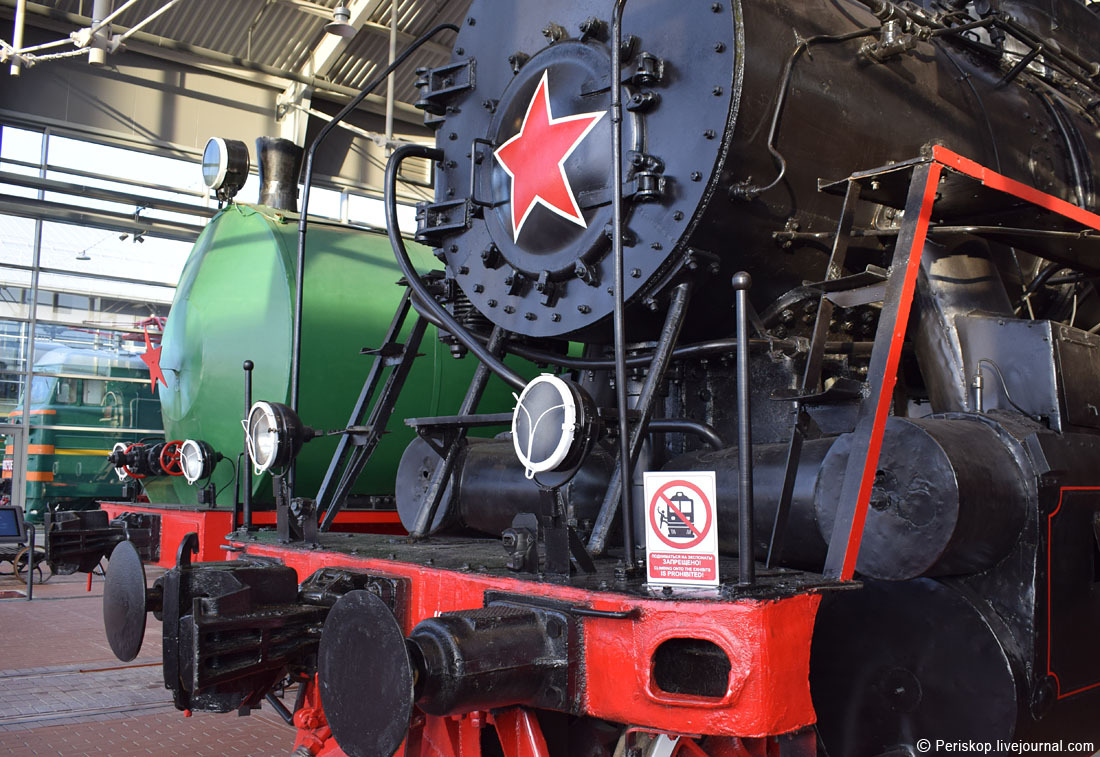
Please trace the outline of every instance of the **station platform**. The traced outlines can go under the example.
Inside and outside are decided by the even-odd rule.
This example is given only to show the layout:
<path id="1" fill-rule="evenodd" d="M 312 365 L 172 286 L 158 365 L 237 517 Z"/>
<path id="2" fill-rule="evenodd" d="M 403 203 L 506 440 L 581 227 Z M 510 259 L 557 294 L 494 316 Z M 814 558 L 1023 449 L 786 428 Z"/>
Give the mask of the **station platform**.
<path id="1" fill-rule="evenodd" d="M 172 705 L 171 694 L 162 684 L 160 624 L 150 616 L 140 656 L 128 664 L 118 661 L 110 650 L 103 629 L 101 611 L 103 576 L 94 576 L 90 593 L 87 589 L 87 575 L 54 576 L 45 584 L 34 584 L 33 601 L 25 601 L 25 583 L 13 575 L 0 573 L 0 598 L 0 620 L 0 757 L 75 757 L 149 755 L 160 757 L 208 756 L 265 757 L 291 754 L 295 731 L 267 706 L 245 718 L 232 714 L 197 713 L 187 718 Z M 162 569 L 147 567 L 150 582 L 162 573 Z M 293 705 L 295 689 L 285 694 L 287 707 Z"/>

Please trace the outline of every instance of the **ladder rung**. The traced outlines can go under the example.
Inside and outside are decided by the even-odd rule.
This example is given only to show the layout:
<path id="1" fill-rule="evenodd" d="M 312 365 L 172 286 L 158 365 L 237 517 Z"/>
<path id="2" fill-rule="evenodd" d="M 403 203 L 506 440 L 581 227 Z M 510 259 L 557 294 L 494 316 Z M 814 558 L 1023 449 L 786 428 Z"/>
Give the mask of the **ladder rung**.
<path id="1" fill-rule="evenodd" d="M 771 399 L 782 401 L 793 401 L 801 404 L 812 405 L 839 404 L 863 399 L 864 382 L 849 378 L 842 377 L 836 379 L 830 387 L 822 392 L 810 394 L 800 394 L 797 389 L 790 389 L 778 390 L 771 395 Z"/>
<path id="2" fill-rule="evenodd" d="M 877 266 L 868 265 L 865 271 L 847 276 L 827 280 L 819 282 L 805 284 L 807 288 L 820 291 L 825 293 L 855 289 L 876 284 L 885 281 L 888 276 L 887 270 Z"/>

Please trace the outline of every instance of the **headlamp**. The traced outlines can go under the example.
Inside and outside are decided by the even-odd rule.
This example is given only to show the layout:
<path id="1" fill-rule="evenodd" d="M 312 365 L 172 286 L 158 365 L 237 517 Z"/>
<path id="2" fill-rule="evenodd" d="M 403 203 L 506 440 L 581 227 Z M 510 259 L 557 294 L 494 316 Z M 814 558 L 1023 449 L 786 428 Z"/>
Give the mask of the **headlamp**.
<path id="1" fill-rule="evenodd" d="M 512 437 L 514 449 L 529 478 L 541 473 L 565 473 L 570 476 L 580 465 L 590 449 L 598 432 L 598 416 L 592 399 L 579 385 L 550 374 L 543 374 L 529 382 L 517 399 L 512 422 Z"/>
<path id="2" fill-rule="evenodd" d="M 205 441 L 189 439 L 184 441 L 180 449 L 179 463 L 184 477 L 188 484 L 193 484 L 200 480 L 210 477 L 216 464 L 222 457 L 219 453 L 215 452 L 211 445 Z"/>
<path id="3" fill-rule="evenodd" d="M 219 200 L 228 200 L 235 196 L 247 180 L 250 166 L 248 149 L 244 142 L 214 137 L 208 141 L 203 153 L 202 164 L 203 180 L 207 187 L 214 190 Z"/>
<path id="4" fill-rule="evenodd" d="M 248 453 L 257 475 L 274 468 L 287 466 L 296 457 L 303 443 L 315 435 L 314 430 L 303 425 L 295 412 L 289 407 L 280 403 L 260 401 L 253 404 L 246 420 L 242 421 L 246 434 Z"/>

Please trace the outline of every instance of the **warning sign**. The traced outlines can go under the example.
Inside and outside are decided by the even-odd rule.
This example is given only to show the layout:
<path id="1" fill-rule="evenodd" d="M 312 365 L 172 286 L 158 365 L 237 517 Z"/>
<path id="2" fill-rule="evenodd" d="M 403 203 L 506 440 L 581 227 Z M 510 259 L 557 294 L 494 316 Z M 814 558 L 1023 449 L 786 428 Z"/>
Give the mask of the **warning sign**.
<path id="1" fill-rule="evenodd" d="M 647 582 L 656 585 L 680 585 L 715 586 L 719 584 L 716 511 L 716 474 L 712 471 L 693 471 L 689 472 L 645 472 L 644 489 L 647 510 L 646 526 Z"/>

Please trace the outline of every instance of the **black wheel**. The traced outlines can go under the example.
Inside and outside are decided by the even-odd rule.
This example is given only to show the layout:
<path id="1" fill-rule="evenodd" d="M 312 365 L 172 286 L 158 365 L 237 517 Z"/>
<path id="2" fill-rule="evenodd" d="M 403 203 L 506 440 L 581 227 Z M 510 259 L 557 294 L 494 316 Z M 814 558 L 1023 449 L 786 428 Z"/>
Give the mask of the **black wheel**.
<path id="1" fill-rule="evenodd" d="M 40 585 L 46 582 L 52 577 L 52 572 L 46 560 L 45 548 L 36 546 L 34 552 L 34 557 L 32 569 L 37 575 L 37 581 Z M 18 552 L 15 558 L 14 563 L 16 573 L 20 578 L 25 580 L 25 575 L 28 565 L 28 555 L 29 547 L 25 547 Z"/>

